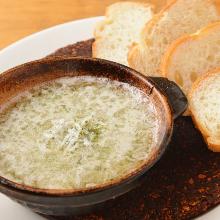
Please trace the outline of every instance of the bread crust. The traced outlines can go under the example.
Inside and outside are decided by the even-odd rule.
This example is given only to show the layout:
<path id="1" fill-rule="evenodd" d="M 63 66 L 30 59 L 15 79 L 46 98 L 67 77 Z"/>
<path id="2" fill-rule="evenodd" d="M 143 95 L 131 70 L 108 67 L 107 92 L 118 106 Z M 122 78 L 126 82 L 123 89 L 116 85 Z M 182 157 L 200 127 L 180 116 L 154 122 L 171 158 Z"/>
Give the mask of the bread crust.
<path id="1" fill-rule="evenodd" d="M 164 7 L 158 14 L 154 15 L 154 16 L 146 25 L 142 32 L 142 37 L 143 37 L 142 39 L 146 38 L 145 37 L 145 33 L 149 33 L 161 18 L 165 15 L 166 11 L 172 7 L 178 0 L 173 0 L 166 5 Z"/>
<path id="2" fill-rule="evenodd" d="M 129 50 L 127 58 L 129 66 L 131 67 L 135 67 L 136 66 L 134 61 L 137 60 L 134 58 L 140 56 L 138 55 L 139 53 L 139 45 L 135 44 L 133 44 L 130 48 L 130 50 Z"/>
<path id="3" fill-rule="evenodd" d="M 161 68 L 161 72 L 162 76 L 167 77 L 168 77 L 169 73 L 169 71 L 168 70 L 173 56 L 179 46 L 182 45 L 187 42 L 197 40 L 202 38 L 210 33 L 210 31 L 214 30 L 216 28 L 220 28 L 220 21 L 216 22 L 214 22 L 205 27 L 193 34 L 186 35 L 175 40 L 169 47 L 167 51 L 162 59 Z"/>
<path id="4" fill-rule="evenodd" d="M 220 152 L 220 139 L 215 140 L 213 141 L 212 137 L 210 134 L 210 133 L 206 127 L 202 125 L 202 123 L 198 120 L 198 116 L 192 107 L 190 105 L 190 113 L 194 123 L 197 129 L 200 130 L 203 136 L 203 137 L 209 148 L 211 150 L 215 152 Z M 194 93 L 208 78 L 213 76 L 220 75 L 220 68 L 216 68 L 216 69 L 210 71 L 206 74 L 202 75 L 200 78 L 195 81 L 189 93 L 189 103 L 192 98 Z"/>
<path id="5" fill-rule="evenodd" d="M 145 37 L 146 33 L 147 33 L 151 32 L 155 24 L 164 16 L 166 11 L 173 5 L 175 4 L 177 0 L 172 0 L 166 5 L 164 7 L 158 14 L 155 14 L 151 20 L 147 22 L 141 33 L 141 39 L 143 39 L 143 41 L 141 44 L 137 45 L 131 47 L 128 54 L 128 60 L 129 66 L 133 68 L 138 70 L 139 68 L 134 64 L 136 63 L 135 61 L 140 55 L 141 57 L 141 45 L 146 43 Z"/>

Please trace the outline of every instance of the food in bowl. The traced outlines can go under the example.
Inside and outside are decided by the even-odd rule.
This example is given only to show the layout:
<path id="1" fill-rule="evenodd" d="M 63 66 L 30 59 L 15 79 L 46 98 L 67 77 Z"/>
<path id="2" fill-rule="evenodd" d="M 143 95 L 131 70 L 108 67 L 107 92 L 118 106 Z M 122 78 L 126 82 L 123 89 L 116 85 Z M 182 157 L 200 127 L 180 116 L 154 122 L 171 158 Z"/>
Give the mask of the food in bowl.
<path id="1" fill-rule="evenodd" d="M 146 95 L 140 90 L 128 84 L 103 78 L 82 76 L 80 77 L 67 77 L 48 82 L 24 92 L 17 96 L 1 107 L 0 118 L 0 176 L 17 183 L 43 189 L 78 189 L 92 187 L 109 182 L 127 175 L 142 165 L 148 158 L 157 141 L 158 125 L 155 106 Z"/>

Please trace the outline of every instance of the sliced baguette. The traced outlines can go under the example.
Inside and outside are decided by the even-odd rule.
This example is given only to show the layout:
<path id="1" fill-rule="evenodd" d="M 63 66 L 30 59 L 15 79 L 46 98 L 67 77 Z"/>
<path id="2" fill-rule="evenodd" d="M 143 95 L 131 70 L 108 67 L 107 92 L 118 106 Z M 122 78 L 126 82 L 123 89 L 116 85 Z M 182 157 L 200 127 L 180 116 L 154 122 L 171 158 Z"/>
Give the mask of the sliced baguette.
<path id="1" fill-rule="evenodd" d="M 211 0 L 175 0 L 168 5 L 147 24 L 142 33 L 141 42 L 137 45 L 131 48 L 129 54 L 128 61 L 130 66 L 138 71 L 143 73 L 147 75 L 157 76 L 161 75 L 160 68 L 162 59 L 167 49 L 172 42 L 182 36 L 186 34 L 190 34 L 195 32 L 202 27 L 207 25 L 212 22 L 220 20 L 220 10 L 219 6 L 215 1 Z"/>
<path id="2" fill-rule="evenodd" d="M 130 46 L 134 43 L 138 43 L 139 41 L 141 31 L 146 23 L 152 18 L 153 13 L 151 5 L 142 3 L 128 2 L 119 2 L 114 4 L 113 4 L 107 8 L 105 20 L 98 24 L 95 29 L 95 41 L 92 48 L 93 57 L 105 59 L 117 62 L 126 65 L 128 65 L 127 57 Z"/>
<path id="3" fill-rule="evenodd" d="M 216 152 L 220 152 L 220 68 L 219 68 L 201 77 L 194 83 L 189 95 L 190 110 L 194 121 L 197 127 L 201 132 L 210 149 Z"/>
<path id="4" fill-rule="evenodd" d="M 162 74 L 169 79 L 176 82 L 182 89 L 187 96 L 193 83 L 197 78 L 206 73 L 212 69 L 220 67 L 220 22 L 216 22 L 207 26 L 194 34 L 183 37 L 179 39 L 171 45 L 166 54 L 163 61 L 161 68 Z"/>

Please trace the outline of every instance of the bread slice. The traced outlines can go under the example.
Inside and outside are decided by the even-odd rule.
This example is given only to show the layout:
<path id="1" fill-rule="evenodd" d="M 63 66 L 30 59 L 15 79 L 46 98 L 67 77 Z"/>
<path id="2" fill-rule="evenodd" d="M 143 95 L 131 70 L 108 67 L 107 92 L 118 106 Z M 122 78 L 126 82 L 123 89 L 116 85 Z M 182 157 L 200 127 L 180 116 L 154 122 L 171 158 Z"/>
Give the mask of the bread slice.
<path id="1" fill-rule="evenodd" d="M 93 57 L 105 59 L 117 62 L 128 66 L 127 56 L 130 46 L 134 43 L 139 43 L 140 33 L 144 26 L 152 17 L 153 13 L 151 5 L 142 3 L 132 2 L 119 2 L 109 6 L 106 12 L 106 16 L 105 20 L 98 24 L 95 29 L 95 41 L 92 49 L 93 53 Z"/>
<path id="2" fill-rule="evenodd" d="M 216 152 L 220 152 L 220 68 L 216 69 L 201 77 L 194 83 L 189 95 L 190 110 L 194 121 L 196 125 L 201 132 L 210 149 Z"/>
<path id="3" fill-rule="evenodd" d="M 190 34 L 195 32 L 202 27 L 207 25 L 212 22 L 220 20 L 220 9 L 218 4 L 213 0 L 175 0 L 166 7 L 149 22 L 144 29 L 142 33 L 141 42 L 139 45 L 133 47 L 129 53 L 128 61 L 130 66 L 138 71 L 143 73 L 147 75 L 157 76 L 161 75 L 160 68 L 162 59 L 167 49 L 172 42 L 182 36 L 186 34 Z"/>
<path id="4" fill-rule="evenodd" d="M 161 68 L 164 76 L 171 80 L 176 82 L 182 89 L 186 95 L 187 95 L 193 83 L 197 78 L 206 73 L 212 69 L 220 67 L 220 22 L 217 22 L 210 25 L 194 34 L 183 37 L 179 39 L 171 45 L 164 58 L 163 63 Z"/>

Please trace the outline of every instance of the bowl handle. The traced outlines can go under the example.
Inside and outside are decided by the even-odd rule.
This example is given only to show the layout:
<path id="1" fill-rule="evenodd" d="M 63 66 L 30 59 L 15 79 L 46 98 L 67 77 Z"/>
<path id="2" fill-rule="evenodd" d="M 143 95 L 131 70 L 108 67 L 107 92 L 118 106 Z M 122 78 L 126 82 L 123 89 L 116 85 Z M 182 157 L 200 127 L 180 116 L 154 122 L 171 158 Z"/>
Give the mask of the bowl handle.
<path id="1" fill-rule="evenodd" d="M 147 77 L 154 85 L 165 94 L 168 99 L 171 109 L 173 113 L 173 118 L 175 119 L 184 113 L 188 106 L 188 102 L 186 97 L 182 90 L 180 88 L 175 82 L 171 81 L 170 82 L 167 78 L 161 77 Z"/>

